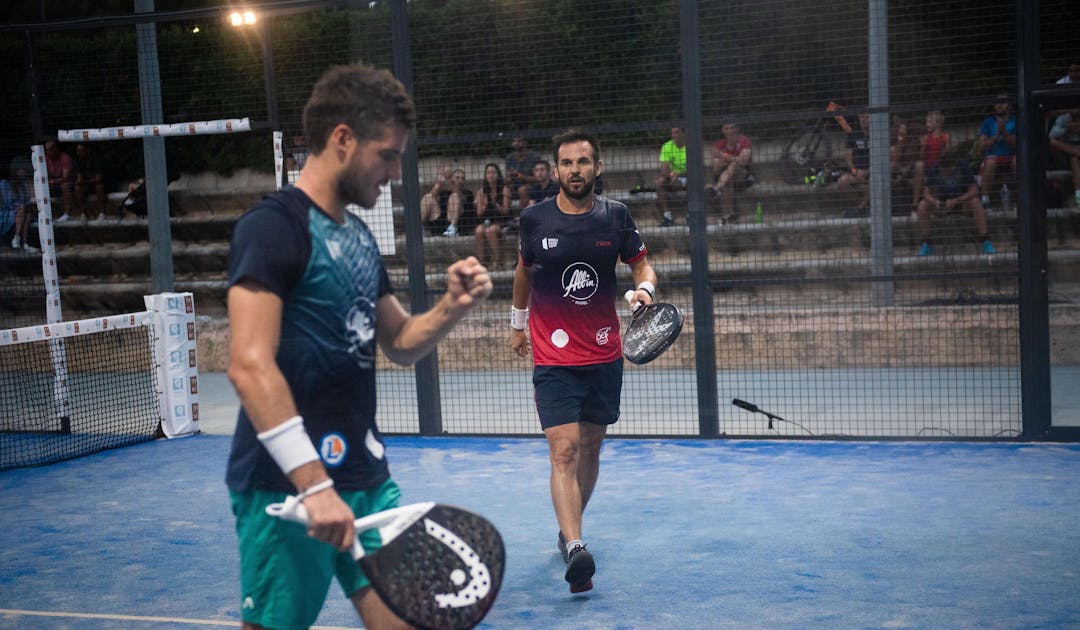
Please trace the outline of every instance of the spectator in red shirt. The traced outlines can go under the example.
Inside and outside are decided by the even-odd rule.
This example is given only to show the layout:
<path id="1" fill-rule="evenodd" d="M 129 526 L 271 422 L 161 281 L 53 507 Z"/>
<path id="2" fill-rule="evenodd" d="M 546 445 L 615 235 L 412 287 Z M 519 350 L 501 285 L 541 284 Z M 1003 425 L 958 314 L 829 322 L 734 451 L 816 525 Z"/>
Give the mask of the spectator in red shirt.
<path id="1" fill-rule="evenodd" d="M 754 180 L 751 172 L 752 150 L 751 140 L 741 133 L 739 126 L 733 123 L 727 123 L 722 126 L 722 137 L 713 144 L 712 165 L 714 176 L 713 190 L 721 197 L 722 212 L 725 222 L 734 222 L 737 218 L 734 205 L 734 191 L 746 189 Z"/>
<path id="2" fill-rule="evenodd" d="M 949 134 L 943 130 L 944 116 L 941 111 L 935 110 L 927 113 L 926 120 L 926 134 L 921 138 L 919 157 L 915 164 L 913 176 L 913 206 L 917 207 L 919 202 L 923 199 L 922 190 L 927 173 L 933 176 L 942 155 L 950 149 Z"/>
<path id="3" fill-rule="evenodd" d="M 55 219 L 56 224 L 70 219 L 73 205 L 74 193 L 75 171 L 73 162 L 70 156 L 61 149 L 59 142 L 55 139 L 48 139 L 44 146 L 46 167 L 48 174 L 48 180 L 51 198 L 61 197 L 63 212 L 61 216 Z"/>

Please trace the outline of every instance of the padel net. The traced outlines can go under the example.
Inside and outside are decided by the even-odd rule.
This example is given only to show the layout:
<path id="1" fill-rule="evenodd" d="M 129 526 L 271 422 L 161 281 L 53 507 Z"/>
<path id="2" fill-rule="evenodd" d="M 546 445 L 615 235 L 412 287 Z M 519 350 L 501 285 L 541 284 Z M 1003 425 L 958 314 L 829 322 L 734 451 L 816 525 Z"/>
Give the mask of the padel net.
<path id="1" fill-rule="evenodd" d="M 0 331 L 0 470 L 48 464 L 159 437 L 180 437 L 198 433 L 198 394 L 193 300 L 190 293 L 145 296 L 146 311 Z"/>

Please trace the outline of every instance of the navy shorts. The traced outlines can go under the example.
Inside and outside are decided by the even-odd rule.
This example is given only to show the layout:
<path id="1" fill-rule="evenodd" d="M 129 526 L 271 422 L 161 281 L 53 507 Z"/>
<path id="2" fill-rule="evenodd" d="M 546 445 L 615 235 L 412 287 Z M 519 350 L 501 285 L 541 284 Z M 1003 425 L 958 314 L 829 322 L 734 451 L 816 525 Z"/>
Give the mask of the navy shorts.
<path id="1" fill-rule="evenodd" d="M 580 366 L 551 366 L 539 365 L 534 367 L 533 378 L 535 403 L 543 429 L 581 421 L 603 425 L 615 423 L 619 418 L 624 359 L 620 358 L 608 363 Z"/>

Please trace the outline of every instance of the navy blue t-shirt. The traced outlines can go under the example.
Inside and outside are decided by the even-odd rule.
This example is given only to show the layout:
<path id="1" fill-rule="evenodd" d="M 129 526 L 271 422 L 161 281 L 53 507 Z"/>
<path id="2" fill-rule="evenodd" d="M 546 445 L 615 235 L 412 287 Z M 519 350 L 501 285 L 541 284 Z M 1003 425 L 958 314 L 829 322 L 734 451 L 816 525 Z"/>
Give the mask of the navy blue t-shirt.
<path id="1" fill-rule="evenodd" d="M 229 286 L 244 280 L 254 280 L 283 299 L 281 338 L 275 362 L 287 381 L 305 427 L 336 486 L 344 491 L 376 487 L 390 477 L 380 434 L 375 424 L 376 305 L 379 299 L 392 291 L 374 236 L 361 219 L 347 212 L 344 224 L 338 225 L 299 189 L 289 187 L 264 199 L 240 218 L 234 231 L 229 263 Z M 229 458 L 226 481 L 233 490 L 263 489 L 290 492 L 294 489 L 262 445 L 245 411 L 241 408 Z"/>
<path id="2" fill-rule="evenodd" d="M 864 170 L 868 170 L 870 166 L 869 143 L 867 135 L 861 129 L 856 129 L 847 134 L 845 147 L 852 150 L 852 166 L 857 169 Z"/>
<path id="3" fill-rule="evenodd" d="M 968 192 L 971 186 L 976 185 L 977 181 L 973 172 L 966 162 L 962 162 L 951 171 L 943 168 L 931 169 L 927 179 L 927 185 L 938 199 L 942 202 L 962 196 Z"/>

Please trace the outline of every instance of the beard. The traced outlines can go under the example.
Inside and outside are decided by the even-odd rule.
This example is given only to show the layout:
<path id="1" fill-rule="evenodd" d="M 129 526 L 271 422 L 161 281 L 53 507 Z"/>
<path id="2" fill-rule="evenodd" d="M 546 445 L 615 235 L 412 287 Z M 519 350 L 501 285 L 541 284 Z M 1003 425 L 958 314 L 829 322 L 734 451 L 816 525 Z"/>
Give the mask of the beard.
<path id="1" fill-rule="evenodd" d="M 365 199 L 365 190 L 354 169 L 348 169 L 339 176 L 336 183 L 336 189 L 339 200 L 345 205 L 354 204 L 369 209 L 375 206 L 376 199 Z"/>
<path id="2" fill-rule="evenodd" d="M 590 181 L 586 180 L 580 192 L 576 192 L 570 188 L 568 184 L 563 182 L 560 178 L 559 184 L 560 188 L 567 197 L 577 200 L 584 199 L 593 193 L 595 182 L 595 180 Z"/>

